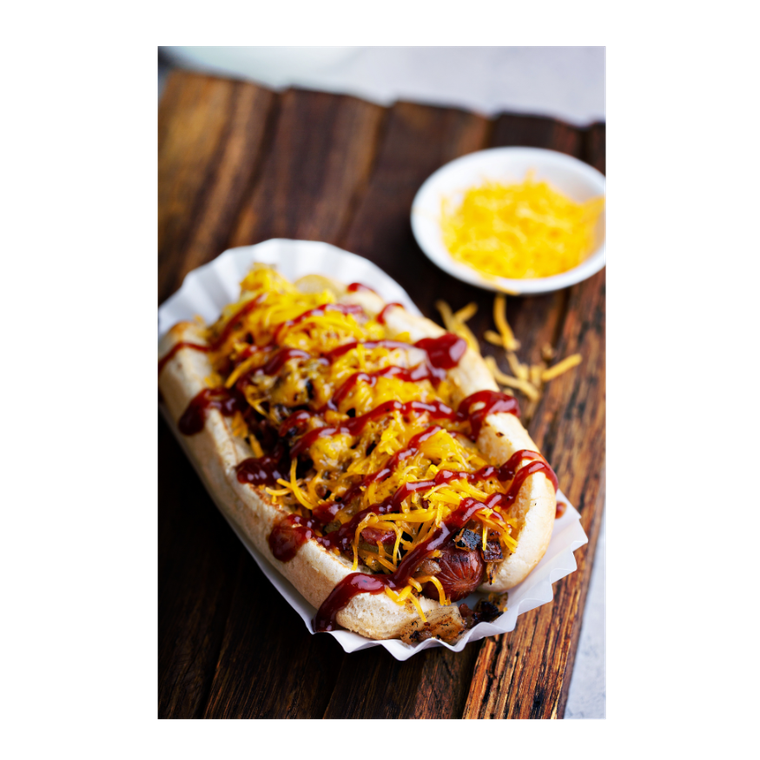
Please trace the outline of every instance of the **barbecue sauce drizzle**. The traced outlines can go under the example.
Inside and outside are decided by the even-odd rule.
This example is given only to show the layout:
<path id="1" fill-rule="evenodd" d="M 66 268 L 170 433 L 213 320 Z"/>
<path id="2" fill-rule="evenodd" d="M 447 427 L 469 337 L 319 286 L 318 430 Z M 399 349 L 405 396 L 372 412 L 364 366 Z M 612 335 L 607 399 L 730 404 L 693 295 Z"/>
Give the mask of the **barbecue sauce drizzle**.
<path id="1" fill-rule="evenodd" d="M 538 452 L 524 450 L 516 452 L 502 467 L 486 466 L 476 473 L 469 474 L 446 471 L 439 471 L 434 480 L 402 486 L 391 499 L 367 509 L 364 514 L 370 511 L 382 514 L 390 509 L 406 488 L 432 487 L 442 475 L 442 481 L 474 477 L 485 474 L 486 470 L 493 470 L 500 480 L 511 478 L 512 482 L 507 492 L 494 494 L 482 503 L 471 497 L 463 499 L 456 511 L 427 539 L 415 547 L 406 554 L 394 572 L 388 575 L 370 575 L 358 572 L 349 574 L 337 584 L 319 609 L 314 623 L 316 631 L 332 631 L 337 627 L 336 616 L 357 594 L 364 593 L 379 594 L 387 588 L 396 591 L 403 589 L 422 561 L 436 550 L 441 548 L 479 511 L 487 508 L 492 509 L 497 506 L 506 507 L 513 503 L 524 481 L 531 474 L 542 471 L 557 489 L 557 479 L 551 468 Z M 526 458 L 533 460 L 528 466 L 519 467 L 520 461 Z M 360 512 L 351 522 L 359 523 Z M 503 519 L 496 511 L 491 515 Z M 387 509 L 383 509 L 387 502 L 392 502 Z"/>
<path id="2" fill-rule="evenodd" d="M 393 365 L 372 373 L 353 373 L 323 409 L 317 410 L 314 414 L 322 413 L 328 409 L 337 410 L 339 404 L 350 392 L 357 382 L 363 380 L 374 386 L 378 377 L 397 377 L 408 382 L 417 382 L 426 378 L 437 384 L 445 375 L 445 370 L 455 367 L 466 349 L 466 344 L 462 339 L 448 332 L 438 338 L 421 340 L 412 345 L 425 351 L 427 358 L 426 362 L 409 369 Z M 180 430 L 186 435 L 198 434 L 203 428 L 207 409 L 216 408 L 225 416 L 231 416 L 237 411 L 246 412 L 247 408 L 241 395 L 232 396 L 226 388 L 215 388 L 202 390 L 194 397 L 180 420 Z M 159 372 L 180 348 L 190 348 L 204 352 L 216 350 L 229 337 L 228 328 L 260 299 L 251 300 L 231 318 L 216 341 L 206 346 L 183 341 L 175 345 L 159 362 Z M 265 350 L 276 346 L 277 335 L 284 329 L 298 324 L 313 316 L 317 316 L 329 311 L 339 311 L 343 313 L 359 313 L 361 306 L 327 304 L 308 311 L 277 326 L 274 339 L 268 346 L 252 348 L 245 358 L 256 350 Z M 264 365 L 253 370 L 250 374 L 276 375 L 290 359 L 308 359 L 312 356 L 304 351 L 292 348 L 283 348 L 276 351 Z M 394 341 L 369 341 L 363 344 L 367 348 L 409 349 L 410 344 Z M 329 363 L 360 344 L 355 342 L 337 348 L 318 359 Z M 441 405 L 448 417 L 454 420 L 455 414 L 445 405 Z M 395 409 L 384 409 L 383 411 L 373 410 L 376 418 Z M 423 406 L 409 410 L 421 412 L 432 410 Z M 336 428 L 333 435 L 343 431 Z M 361 428 L 351 425 L 360 432 Z"/>
<path id="3" fill-rule="evenodd" d="M 443 429 L 435 424 L 411 439 L 407 448 L 395 453 L 382 468 L 353 486 L 338 500 L 319 505 L 310 517 L 292 514 L 280 521 L 267 538 L 273 556 L 284 562 L 291 560 L 306 541 L 313 537 L 328 550 L 349 551 L 357 526 L 370 513 L 381 515 L 399 509 L 402 502 L 414 492 L 461 479 L 473 483 L 495 477 L 502 482 L 512 481 L 507 492 L 491 494 L 483 503 L 467 496 L 458 508 L 431 536 L 406 554 L 395 571 L 388 575 L 350 574 L 337 585 L 319 609 L 315 623 L 316 631 L 327 631 L 336 628 L 336 615 L 359 593 L 376 593 L 404 588 L 421 562 L 442 546 L 480 510 L 509 507 L 515 500 L 525 479 L 533 473 L 543 472 L 557 489 L 556 475 L 541 454 L 527 450 L 518 451 L 500 467 L 487 465 L 472 473 L 441 470 L 431 480 L 404 484 L 390 497 L 361 511 L 338 529 L 325 535 L 319 535 L 321 528 L 335 517 L 338 511 L 371 482 L 387 478 L 401 462 L 417 453 L 421 443 Z M 462 422 L 469 419 L 472 439 L 476 440 L 489 414 L 504 412 L 520 416 L 515 397 L 486 389 L 475 393 L 461 401 L 458 412 L 439 401 L 386 402 L 362 416 L 345 420 L 337 426 L 318 428 L 301 437 L 288 453 L 290 457 L 301 455 L 320 437 L 341 434 L 358 435 L 369 421 L 397 411 L 403 414 L 427 412 L 432 419 L 446 419 Z M 378 377 L 396 377 L 407 382 L 429 380 L 436 384 L 442 380 L 447 370 L 457 366 L 468 346 L 464 340 L 449 332 L 437 338 L 425 338 L 411 345 L 426 352 L 427 362 L 408 369 L 393 365 L 371 373 L 356 372 L 347 379 L 323 408 L 315 412 L 300 410 L 286 419 L 277 432 L 281 439 L 294 428 L 302 427 L 310 417 L 329 409 L 336 410 L 359 380 L 374 386 Z M 208 388 L 195 395 L 179 422 L 179 430 L 187 436 L 203 430 L 207 410 L 213 408 L 228 417 L 239 411 L 245 415 L 249 409 L 242 392 L 221 388 Z M 272 485 L 284 478 L 286 451 L 280 439 L 270 455 L 245 460 L 236 467 L 238 482 L 254 485 Z M 182 347 L 206 352 L 219 350 L 241 318 L 263 300 L 263 295 L 246 302 L 229 320 L 216 340 L 206 346 L 181 340 L 159 362 L 159 372 Z M 274 348 L 282 332 L 309 319 L 334 310 L 348 315 L 364 313 L 361 306 L 325 303 L 277 326 L 271 344 L 251 351 Z M 285 348 L 276 351 L 264 365 L 253 370 L 251 374 L 277 375 L 288 360 L 311 358 L 310 354 L 299 349 Z M 330 362 L 360 345 L 366 348 L 408 349 L 411 344 L 390 340 L 347 343 L 318 358 Z M 384 324 L 386 309 L 402 304 L 390 303 L 378 314 L 377 321 Z M 348 292 L 371 289 L 353 282 Z M 523 459 L 532 460 L 526 466 L 519 466 Z M 502 520 L 497 511 L 491 515 Z"/>

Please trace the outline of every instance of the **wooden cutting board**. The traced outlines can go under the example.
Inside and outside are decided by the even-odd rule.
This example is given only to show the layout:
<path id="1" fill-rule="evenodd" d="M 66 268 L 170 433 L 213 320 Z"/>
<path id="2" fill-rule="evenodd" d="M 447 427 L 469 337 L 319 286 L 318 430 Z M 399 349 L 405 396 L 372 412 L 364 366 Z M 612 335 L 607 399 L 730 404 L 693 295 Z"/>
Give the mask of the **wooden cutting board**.
<path id="1" fill-rule="evenodd" d="M 263 575 L 218 512 L 165 424 L 159 420 L 159 717 L 312 718 L 561 718 L 564 711 L 603 510 L 605 459 L 605 271 L 567 290 L 539 297 L 509 299 L 508 318 L 521 343 L 521 361 L 538 362 L 542 345 L 550 342 L 561 356 L 582 353 L 583 364 L 550 383 L 528 426 L 531 435 L 556 471 L 562 488 L 579 511 L 590 543 L 575 553 L 578 570 L 554 585 L 555 600 L 519 617 L 515 631 L 468 645 L 461 654 L 435 647 L 400 663 L 380 647 L 346 655 L 332 636 L 310 635 L 296 614 Z M 176 71 L 169 76 L 158 112 L 158 246 L 159 304 L 176 290 L 187 273 L 228 248 L 280 237 L 325 241 L 369 258 L 408 290 L 424 314 L 439 322 L 435 301 L 444 298 L 455 310 L 475 300 L 480 310 L 469 323 L 485 353 L 496 356 L 503 370 L 509 372 L 503 353 L 483 340 L 484 331 L 492 328 L 492 294 L 457 281 L 435 267 L 419 250 L 410 231 L 409 214 L 414 193 L 432 172 L 455 157 L 487 147 L 518 145 L 548 148 L 579 157 L 603 172 L 605 167 L 605 124 L 580 129 L 552 119 L 506 114 L 490 120 L 462 110 L 398 103 L 387 109 L 349 96 L 297 90 L 275 93 L 254 84 Z"/>

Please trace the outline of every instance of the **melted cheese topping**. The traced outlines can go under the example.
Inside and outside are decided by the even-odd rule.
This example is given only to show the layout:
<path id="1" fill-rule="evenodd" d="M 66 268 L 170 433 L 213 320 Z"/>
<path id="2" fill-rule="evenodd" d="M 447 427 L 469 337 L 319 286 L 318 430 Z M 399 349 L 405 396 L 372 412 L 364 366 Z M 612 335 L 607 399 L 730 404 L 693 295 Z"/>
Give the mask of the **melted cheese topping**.
<path id="1" fill-rule="evenodd" d="M 254 411 L 232 418 L 232 433 L 247 439 L 256 458 L 271 452 L 283 421 L 298 410 L 308 410 L 306 425 L 286 432 L 290 447 L 308 431 L 336 425 L 372 411 L 387 401 L 440 401 L 452 407 L 454 389 L 446 379 L 434 386 L 430 380 L 408 382 L 397 377 L 376 376 L 374 384 L 359 378 L 340 398 L 335 409 L 326 408 L 336 392 L 357 372 L 370 374 L 391 366 L 414 367 L 425 361 L 425 353 L 411 345 L 407 348 L 366 347 L 365 343 L 387 339 L 385 326 L 366 315 L 328 311 L 299 320 L 300 315 L 336 301 L 331 291 L 303 294 L 269 267 L 256 265 L 243 281 L 240 301 L 227 307 L 218 321 L 207 330 L 207 340 L 217 348 L 210 353 L 215 375 L 243 395 Z M 307 518 L 315 508 L 339 500 L 353 488 L 353 495 L 324 529 L 324 535 L 341 528 L 363 510 L 391 498 L 403 484 L 431 480 L 441 469 L 471 474 L 487 463 L 466 436 L 468 423 L 430 419 L 427 413 L 403 415 L 395 411 L 369 421 L 357 436 L 342 433 L 316 438 L 304 453 L 290 462 L 288 477 L 278 479 L 277 487 L 265 489 L 272 500 Z M 506 487 L 495 478 L 472 484 L 463 478 L 412 493 L 400 503 L 399 510 L 380 515 L 368 513 L 356 524 L 347 558 L 353 560 L 353 568 L 388 574 L 397 568 L 405 553 L 426 539 L 456 510 L 465 497 L 484 500 L 491 494 L 504 491 Z M 481 535 L 484 548 L 489 538 L 499 538 L 505 556 L 515 548 L 520 525 L 506 514 L 496 517 L 490 509 L 477 513 L 469 525 Z M 410 599 L 421 610 L 415 596 L 429 580 L 436 587 L 441 603 L 449 602 L 438 579 L 428 575 L 414 578 L 398 593 L 386 588 L 387 594 L 401 605 Z M 365 480 L 385 467 L 393 455 L 409 448 L 411 439 L 436 424 L 443 429 L 427 437 L 387 477 Z M 277 352 L 289 348 L 308 353 L 289 359 L 272 375 L 260 371 Z M 359 344 L 329 361 L 323 355 L 338 347 L 354 343 Z"/>
<path id="2" fill-rule="evenodd" d="M 536 182 L 529 173 L 522 183 L 510 185 L 488 182 L 465 192 L 461 204 L 455 207 L 451 199 L 443 199 L 441 225 L 444 243 L 454 259 L 471 267 L 486 277 L 502 277 L 512 279 L 541 278 L 565 272 L 581 263 L 595 248 L 594 228 L 604 205 L 604 197 L 595 198 L 581 204 L 572 201 L 544 182 Z"/>

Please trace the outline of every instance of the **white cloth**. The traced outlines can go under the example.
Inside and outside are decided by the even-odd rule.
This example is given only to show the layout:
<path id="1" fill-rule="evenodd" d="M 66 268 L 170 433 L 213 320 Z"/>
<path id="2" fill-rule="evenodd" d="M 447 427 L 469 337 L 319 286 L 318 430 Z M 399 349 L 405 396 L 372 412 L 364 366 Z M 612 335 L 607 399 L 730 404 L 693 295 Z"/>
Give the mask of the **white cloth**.
<path id="1" fill-rule="evenodd" d="M 173 46 L 159 49 L 174 64 L 189 68 L 252 80 L 276 89 L 293 86 L 355 95 L 386 106 L 399 99 L 429 104 L 459 107 L 489 116 L 504 111 L 552 116 L 581 126 L 605 118 L 605 47 L 189 47 Z"/>

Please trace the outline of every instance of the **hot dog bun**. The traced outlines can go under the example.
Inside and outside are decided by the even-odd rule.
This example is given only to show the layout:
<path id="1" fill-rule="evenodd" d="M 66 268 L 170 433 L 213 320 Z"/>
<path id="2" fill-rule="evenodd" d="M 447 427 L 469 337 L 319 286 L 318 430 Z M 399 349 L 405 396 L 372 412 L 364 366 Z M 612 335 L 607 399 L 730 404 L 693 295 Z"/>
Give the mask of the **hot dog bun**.
<path id="1" fill-rule="evenodd" d="M 256 455 L 247 441 L 233 432 L 234 422 L 217 408 L 208 408 L 202 431 L 184 438 L 195 466 L 202 472 L 226 514 L 270 563 L 296 586 L 310 603 L 319 608 L 339 583 L 352 573 L 351 561 L 326 549 L 315 540 L 307 540 L 288 561 L 280 561 L 273 553 L 269 538 L 274 528 L 291 513 L 263 488 L 239 481 L 236 470 L 242 462 Z M 550 540 L 555 511 L 554 486 L 541 471 L 526 477 L 509 512 L 517 528 L 515 550 L 493 568 L 491 578 L 479 587 L 483 591 L 503 592 L 523 580 L 543 556 Z M 206 330 L 195 323 L 181 323 L 173 327 L 160 341 L 159 356 L 166 357 L 159 376 L 159 387 L 171 418 L 178 423 L 196 397 L 206 388 L 214 369 L 208 352 L 197 347 L 208 347 Z M 398 638 L 419 625 L 419 611 L 410 600 L 400 604 L 385 594 L 358 593 L 336 615 L 338 625 L 372 639 Z M 429 320 L 411 315 L 401 307 L 387 307 L 380 297 L 367 290 L 349 292 L 345 285 L 317 275 L 299 280 L 295 285 L 302 293 L 332 292 L 338 303 L 359 305 L 371 318 L 383 311 L 387 336 L 392 339 L 401 335 L 406 342 L 441 336 L 446 331 Z M 498 413 L 487 416 L 477 439 L 478 448 L 494 463 L 503 463 L 519 450 L 538 450 L 514 414 Z M 458 401 L 480 390 L 499 390 L 482 358 L 469 347 L 460 362 L 447 373 Z M 420 595 L 415 604 L 434 620 L 443 614 L 442 637 L 456 638 L 463 624 L 455 604 L 442 608 L 438 602 Z"/>
<path id="2" fill-rule="evenodd" d="M 480 585 L 479 591 L 503 593 L 524 580 L 544 555 L 550 542 L 556 511 L 556 494 L 553 486 L 544 473 L 536 473 L 526 479 L 512 508 L 513 513 L 523 525 L 516 551 L 500 563 L 492 581 Z M 487 417 L 478 439 L 478 446 L 492 462 L 507 461 L 516 451 L 527 450 L 539 452 L 538 448 L 515 415 L 499 412 Z M 470 347 L 457 367 L 448 371 L 459 389 L 460 400 L 480 390 L 499 390 L 482 357 Z M 327 286 L 340 301 L 360 304 L 368 314 L 377 315 L 385 306 L 385 302 L 375 293 L 365 291 L 348 294 L 345 285 L 329 278 L 313 275 L 298 280 L 296 285 L 307 293 Z M 385 322 L 392 337 L 407 333 L 413 342 L 426 337 L 438 337 L 445 332 L 443 328 L 428 319 L 413 315 L 397 306 L 386 311 Z"/>
<path id="3" fill-rule="evenodd" d="M 214 490 L 218 502 L 224 506 L 226 514 L 271 564 L 288 579 L 311 604 L 318 608 L 336 585 L 351 572 L 351 563 L 339 556 L 328 552 L 315 541 L 307 541 L 291 561 L 282 562 L 274 557 L 267 539 L 276 523 L 288 514 L 287 510 L 273 503 L 263 490 L 239 483 L 234 468 L 254 453 L 245 441 L 233 435 L 229 418 L 224 417 L 218 410 L 210 409 L 202 432 L 185 438 L 194 466 L 201 471 Z M 338 615 L 338 624 L 370 639 L 396 639 L 419 615 L 411 603 L 400 606 L 384 595 L 370 596 L 365 594 L 357 596 Z M 205 380 L 213 370 L 206 353 L 182 347 L 161 371 L 159 388 L 172 419 L 177 422 L 195 396 L 207 387 Z M 186 322 L 175 325 L 160 342 L 159 355 L 165 357 L 178 343 L 187 342 L 205 344 L 203 333 L 196 324 Z M 424 611 L 429 612 L 441 606 L 436 601 L 420 599 Z"/>

